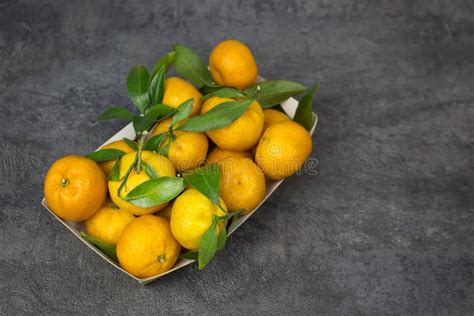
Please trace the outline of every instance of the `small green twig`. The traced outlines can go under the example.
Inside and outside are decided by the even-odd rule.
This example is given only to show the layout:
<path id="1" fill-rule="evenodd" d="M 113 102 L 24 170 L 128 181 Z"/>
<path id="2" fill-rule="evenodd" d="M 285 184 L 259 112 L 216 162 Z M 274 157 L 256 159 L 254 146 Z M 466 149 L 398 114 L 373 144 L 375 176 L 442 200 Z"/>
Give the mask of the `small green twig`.
<path id="1" fill-rule="evenodd" d="M 158 151 L 160 149 L 163 143 L 166 138 L 166 136 L 162 138 L 159 143 L 157 147 Z"/>
<path id="2" fill-rule="evenodd" d="M 148 131 L 143 131 L 140 136 L 138 147 L 137 156 L 136 162 L 134 167 L 137 174 L 139 174 L 141 170 L 141 156 L 146 137 L 148 135 Z"/>
<path id="3" fill-rule="evenodd" d="M 219 203 L 218 206 L 224 213 L 228 213 L 228 211 L 222 207 L 224 206 L 221 205 L 221 203 Z"/>
<path id="4" fill-rule="evenodd" d="M 224 209 L 220 203 L 218 205 L 220 209 L 226 213 L 226 215 L 220 216 L 216 216 L 217 220 L 227 220 L 231 218 L 235 218 L 239 216 L 241 216 L 239 215 L 247 209 L 244 208 L 240 209 L 234 212 L 229 213 Z"/>
<path id="5" fill-rule="evenodd" d="M 164 137 L 159 146 L 160 150 L 160 154 L 164 155 L 164 156 L 168 157 L 169 149 L 170 146 L 173 141 L 174 141 L 175 137 L 173 131 L 173 126 L 170 126 L 167 132 L 166 133 L 166 137 Z M 166 140 L 167 138 L 167 143 L 161 148 L 161 145 L 165 138 Z"/>
<path id="6" fill-rule="evenodd" d="M 136 156 L 134 161 L 130 166 L 124 176 L 121 183 L 118 188 L 117 191 L 118 196 L 120 196 L 121 189 L 125 186 L 127 180 L 129 175 L 133 169 L 137 161 L 137 156 Z"/>
<path id="7" fill-rule="evenodd" d="M 141 164 L 141 155 L 145 140 L 148 133 L 148 131 L 144 131 L 140 136 L 139 140 L 138 149 L 137 153 L 134 160 L 128 169 L 123 178 L 122 181 L 117 190 L 117 193 L 120 197 L 120 193 L 122 189 L 126 184 L 128 177 L 133 169 L 135 168 L 136 172 L 139 173 L 140 171 L 140 167 L 137 168 L 137 164 L 139 167 Z"/>

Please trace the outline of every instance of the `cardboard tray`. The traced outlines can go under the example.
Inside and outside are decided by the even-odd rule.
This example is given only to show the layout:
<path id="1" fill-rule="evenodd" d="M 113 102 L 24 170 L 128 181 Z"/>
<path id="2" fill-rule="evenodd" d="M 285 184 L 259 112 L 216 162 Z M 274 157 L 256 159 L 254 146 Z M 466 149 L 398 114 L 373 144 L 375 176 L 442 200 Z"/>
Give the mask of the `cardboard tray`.
<path id="1" fill-rule="evenodd" d="M 74 234 L 74 235 L 99 256 L 119 270 L 143 285 L 162 277 L 188 265 L 196 261 L 197 260 L 182 259 L 180 258 L 172 269 L 158 275 L 146 278 L 137 278 L 124 270 L 115 262 L 109 258 L 93 245 L 80 237 L 80 231 L 85 231 L 84 222 L 76 222 L 64 221 L 54 214 L 48 207 L 47 203 L 43 197 L 42 204 L 51 214 L 55 218 Z M 277 181 L 267 180 L 267 190 L 264 198 L 256 208 L 250 212 L 232 222 L 228 229 L 228 235 L 230 235 L 254 214 L 259 208 L 277 188 L 284 180 Z M 130 123 L 104 143 L 101 147 L 113 141 L 121 140 L 125 137 L 132 139 L 136 138 L 132 123 Z M 281 104 L 281 105 L 286 114 L 292 118 L 293 118 L 299 102 L 295 98 L 290 98 Z M 313 112 L 314 122 L 309 134 L 313 135 L 315 129 L 318 121 L 317 115 Z"/>

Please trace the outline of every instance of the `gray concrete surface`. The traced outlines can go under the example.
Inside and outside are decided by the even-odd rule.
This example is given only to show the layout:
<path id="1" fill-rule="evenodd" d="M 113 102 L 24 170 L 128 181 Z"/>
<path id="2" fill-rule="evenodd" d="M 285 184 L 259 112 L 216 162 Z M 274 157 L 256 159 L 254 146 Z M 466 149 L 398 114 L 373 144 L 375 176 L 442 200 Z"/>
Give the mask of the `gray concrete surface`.
<path id="1" fill-rule="evenodd" d="M 336 314 L 472 314 L 474 310 L 474 147 L 474 4 L 469 1 L 256 1 L 25 1 L 0 1 L 0 314 L 129 314 L 133 313 Z M 202 273 L 193 265 L 144 287 L 114 270 L 62 227 L 41 206 L 43 176 L 51 163 L 63 155 L 88 153 L 123 126 L 122 122 L 95 123 L 96 115 L 110 105 L 124 105 L 132 109 L 124 88 L 124 77 L 131 66 L 140 63 L 150 65 L 174 43 L 185 43 L 207 58 L 211 46 L 226 38 L 237 38 L 251 45 L 262 73 L 267 78 L 284 78 L 310 85 L 319 80 L 322 85 L 314 107 L 320 118 L 313 155 L 320 163 L 318 175 L 292 176 L 230 240 L 227 249 Z"/>

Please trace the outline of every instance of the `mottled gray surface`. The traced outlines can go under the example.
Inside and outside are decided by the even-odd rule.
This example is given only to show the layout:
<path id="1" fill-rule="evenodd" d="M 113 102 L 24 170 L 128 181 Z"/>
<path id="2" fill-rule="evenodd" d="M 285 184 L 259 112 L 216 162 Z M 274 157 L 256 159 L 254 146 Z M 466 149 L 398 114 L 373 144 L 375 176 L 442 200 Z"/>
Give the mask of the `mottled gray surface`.
<path id="1" fill-rule="evenodd" d="M 145 1 L 140 4 L 123 1 L 0 1 L 0 206 L 0 313 L 162 313 L 166 312 L 300 314 L 350 314 L 449 313 L 472 314 L 474 307 L 474 149 L 474 6 L 472 1 L 361 1 L 331 1 L 188 1 Z M 150 65 L 174 43 L 185 43 L 207 58 L 211 46 L 226 38 L 238 38 L 251 45 L 264 77 L 291 79 L 309 85 L 322 82 L 314 109 L 320 116 L 313 155 L 320 161 L 320 175 L 292 176 L 230 240 L 227 249 L 202 273 L 193 265 L 144 287 L 113 269 L 54 220 L 41 206 L 43 176 L 51 163 L 65 154 L 87 154 L 123 126 L 123 122 L 95 123 L 97 114 L 112 104 L 130 106 L 124 87 L 124 77 L 131 66 L 141 62 Z"/>

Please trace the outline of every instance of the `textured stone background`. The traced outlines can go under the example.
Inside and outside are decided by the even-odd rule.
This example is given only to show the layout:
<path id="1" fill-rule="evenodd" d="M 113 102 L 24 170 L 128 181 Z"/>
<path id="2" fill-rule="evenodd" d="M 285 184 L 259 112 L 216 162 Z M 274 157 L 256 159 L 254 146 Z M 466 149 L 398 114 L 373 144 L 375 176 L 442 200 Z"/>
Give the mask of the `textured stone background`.
<path id="1" fill-rule="evenodd" d="M 127 1 L 0 1 L 0 244 L 0 313 L 126 313 L 169 312 L 297 314 L 322 313 L 339 314 L 472 313 L 474 309 L 474 89 L 474 4 L 470 1 L 261 1 Z M 41 206 L 43 176 L 51 163 L 65 154 L 87 154 L 122 127 L 122 122 L 95 123 L 96 115 L 110 105 L 130 105 L 123 85 L 129 67 L 142 62 L 149 66 L 174 43 L 185 43 L 207 58 L 211 46 L 226 38 L 238 38 L 250 45 L 259 63 L 260 73 L 268 78 L 284 78 L 310 85 L 319 80 L 322 85 L 314 107 L 320 118 L 313 155 L 321 162 L 319 176 L 304 175 L 291 177 L 235 235 L 209 268 L 201 272 L 192 265 L 144 288 L 116 271 L 63 228 Z"/>

